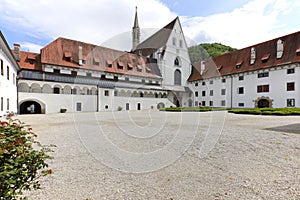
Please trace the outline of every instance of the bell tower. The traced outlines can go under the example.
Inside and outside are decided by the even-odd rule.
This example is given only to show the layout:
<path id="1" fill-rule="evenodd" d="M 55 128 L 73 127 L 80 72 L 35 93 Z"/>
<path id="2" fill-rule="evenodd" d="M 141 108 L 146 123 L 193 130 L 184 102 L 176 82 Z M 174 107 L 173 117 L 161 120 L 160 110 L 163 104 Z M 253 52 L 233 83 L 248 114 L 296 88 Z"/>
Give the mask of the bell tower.
<path id="1" fill-rule="evenodd" d="M 138 22 L 137 10 L 137 6 L 136 8 L 135 17 L 134 21 L 134 25 L 132 29 L 132 51 L 134 51 L 140 42 L 140 30 Z"/>

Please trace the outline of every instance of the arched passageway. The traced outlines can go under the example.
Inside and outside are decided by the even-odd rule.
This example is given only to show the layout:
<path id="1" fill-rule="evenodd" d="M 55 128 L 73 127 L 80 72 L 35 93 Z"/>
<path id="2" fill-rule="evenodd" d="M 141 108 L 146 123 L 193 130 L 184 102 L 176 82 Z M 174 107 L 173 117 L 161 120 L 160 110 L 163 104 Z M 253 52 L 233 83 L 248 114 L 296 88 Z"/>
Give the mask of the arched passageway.
<path id="1" fill-rule="evenodd" d="M 20 114 L 40 114 L 42 113 L 42 109 L 40 104 L 38 102 L 34 101 L 26 101 L 22 103 L 21 102 L 20 109 Z"/>

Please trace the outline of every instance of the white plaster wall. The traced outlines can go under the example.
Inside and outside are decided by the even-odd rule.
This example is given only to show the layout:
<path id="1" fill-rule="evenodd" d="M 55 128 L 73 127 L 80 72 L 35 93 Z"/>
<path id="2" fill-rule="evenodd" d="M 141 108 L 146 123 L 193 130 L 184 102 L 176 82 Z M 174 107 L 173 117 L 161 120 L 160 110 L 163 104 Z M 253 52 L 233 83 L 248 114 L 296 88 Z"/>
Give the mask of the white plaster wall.
<path id="1" fill-rule="evenodd" d="M 111 89 L 99 88 L 99 110 L 102 111 L 114 111 L 118 110 L 118 107 L 121 107 L 123 111 L 124 110 L 126 109 L 126 103 L 129 103 L 129 110 L 138 110 L 137 108 L 137 104 L 140 103 L 141 105 L 141 110 L 153 109 L 157 109 L 157 105 L 160 103 L 164 103 L 165 107 L 169 107 L 174 106 L 172 107 L 176 106 L 166 98 L 160 98 L 140 97 L 130 97 L 114 96 L 114 89 Z M 109 92 L 109 96 L 104 96 L 104 91 L 106 90 L 110 91 Z M 108 106 L 107 110 L 106 106 Z"/>
<path id="2" fill-rule="evenodd" d="M 191 82 L 189 86 L 193 91 L 194 96 L 196 91 L 198 91 L 198 97 L 194 97 L 194 106 L 196 101 L 200 102 L 205 100 L 208 107 L 210 101 L 214 102 L 213 107 L 221 107 L 221 101 L 226 99 L 226 107 L 231 107 L 231 101 L 233 108 L 239 108 L 238 103 L 244 103 L 244 107 L 253 108 L 255 105 L 255 100 L 260 97 L 268 97 L 273 100 L 273 107 L 287 107 L 287 99 L 295 98 L 295 107 L 300 107 L 300 67 L 297 65 L 288 65 L 281 68 L 277 67 L 277 68 L 268 69 L 229 76 L 203 80 L 206 82 L 206 86 L 202 86 L 203 81 L 199 81 Z M 269 92 L 257 93 L 257 85 L 266 85 L 269 84 Z M 287 91 L 287 82 L 295 82 L 295 91 Z M 258 73 L 266 71 L 265 72 L 269 71 L 269 77 L 258 78 Z M 295 74 L 287 74 L 287 68 L 295 68 Z M 244 94 L 238 94 L 238 87 L 244 87 Z M 226 96 L 221 95 L 221 91 L 222 87 L 226 89 Z M 214 91 L 214 95 L 210 97 L 209 93 L 210 89 Z M 206 92 L 206 96 L 202 98 L 202 92 L 204 89 Z M 221 82 L 222 78 L 226 78 L 226 83 Z M 244 76 L 244 80 L 239 80 L 239 76 Z M 213 84 L 209 84 L 210 80 L 213 80 Z M 194 86 L 196 82 L 198 83 L 198 86 Z M 232 98 L 231 95 L 231 87 L 232 89 Z"/>
<path id="3" fill-rule="evenodd" d="M 68 113 L 69 112 L 76 112 L 76 104 L 77 102 L 81 102 L 82 106 L 82 112 L 96 112 L 97 110 L 97 96 L 95 95 L 77 95 L 57 94 L 35 93 L 29 93 L 19 92 L 19 105 L 20 105 L 25 101 L 37 101 L 38 103 L 42 102 L 45 106 L 45 113 L 59 113 L 61 108 L 66 108 Z"/>
<path id="4" fill-rule="evenodd" d="M 160 67 L 163 79 L 162 84 L 165 85 L 174 85 L 174 73 L 176 69 L 180 69 L 182 77 L 181 82 L 183 87 L 187 85 L 187 80 L 189 76 L 191 71 L 191 67 L 190 60 L 187 47 L 183 33 L 182 28 L 181 30 L 180 22 L 177 20 L 172 31 L 168 40 L 166 46 L 165 54 L 162 60 L 158 58 L 158 63 Z M 174 61 L 178 55 L 179 59 L 180 58 L 181 63 L 181 67 L 174 67 Z M 173 38 L 177 39 L 176 40 L 176 45 L 173 45 Z M 181 39 L 182 41 L 182 47 L 179 46 L 179 43 Z"/>
<path id="5" fill-rule="evenodd" d="M 1 48 L 0 51 L 0 57 L 3 61 L 3 65 L 4 73 L 2 76 L 0 71 L 0 98 L 3 97 L 3 109 L 2 111 L 0 106 L 0 116 L 3 115 L 8 112 L 12 112 L 17 113 L 17 86 L 16 82 L 17 70 L 13 65 L 13 64 L 6 54 L 4 52 Z M 7 65 L 9 68 L 9 80 L 7 80 Z M 7 99 L 9 99 L 9 109 L 7 109 Z"/>

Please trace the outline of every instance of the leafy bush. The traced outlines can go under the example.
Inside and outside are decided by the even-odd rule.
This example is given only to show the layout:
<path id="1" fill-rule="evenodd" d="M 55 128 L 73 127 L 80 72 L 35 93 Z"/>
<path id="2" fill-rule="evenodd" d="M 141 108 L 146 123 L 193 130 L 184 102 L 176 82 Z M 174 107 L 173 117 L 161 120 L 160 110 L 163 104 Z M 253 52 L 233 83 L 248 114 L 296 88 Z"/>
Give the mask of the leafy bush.
<path id="1" fill-rule="evenodd" d="M 24 190 L 40 189 L 40 185 L 38 178 L 52 173 L 52 169 L 45 169 L 49 165 L 44 161 L 53 158 L 47 154 L 51 152 L 54 145 L 46 146 L 42 145 L 34 139 L 38 136 L 33 133 L 31 128 L 18 120 L 13 120 L 9 115 L 7 119 L 8 120 L 0 121 L 0 199 L 4 200 L 16 199 L 20 195 L 22 195 Z"/>
<path id="2" fill-rule="evenodd" d="M 232 109 L 228 110 L 228 112 L 238 114 L 246 114 L 263 115 L 280 115 L 278 116 L 287 115 L 300 115 L 300 108 L 245 108 L 241 109 Z"/>

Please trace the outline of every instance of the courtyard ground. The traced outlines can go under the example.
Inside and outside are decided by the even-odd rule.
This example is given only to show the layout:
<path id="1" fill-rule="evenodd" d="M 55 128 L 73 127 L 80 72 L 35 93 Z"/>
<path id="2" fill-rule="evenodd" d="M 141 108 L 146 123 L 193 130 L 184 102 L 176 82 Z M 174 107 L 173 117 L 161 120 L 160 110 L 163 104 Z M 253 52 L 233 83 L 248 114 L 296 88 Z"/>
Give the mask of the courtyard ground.
<path id="1" fill-rule="evenodd" d="M 16 117 L 31 125 L 42 144 L 53 144 L 57 145 L 53 154 L 55 158 L 48 163 L 55 173 L 42 179 L 42 190 L 35 191 L 28 193 L 30 199 L 142 199 L 164 200 L 205 199 L 300 199 L 300 116 L 265 116 L 237 115 L 224 112 L 192 113 L 170 113 L 155 111 L 121 111 L 119 112 L 80 113 L 67 113 L 40 115 L 21 115 Z"/>

